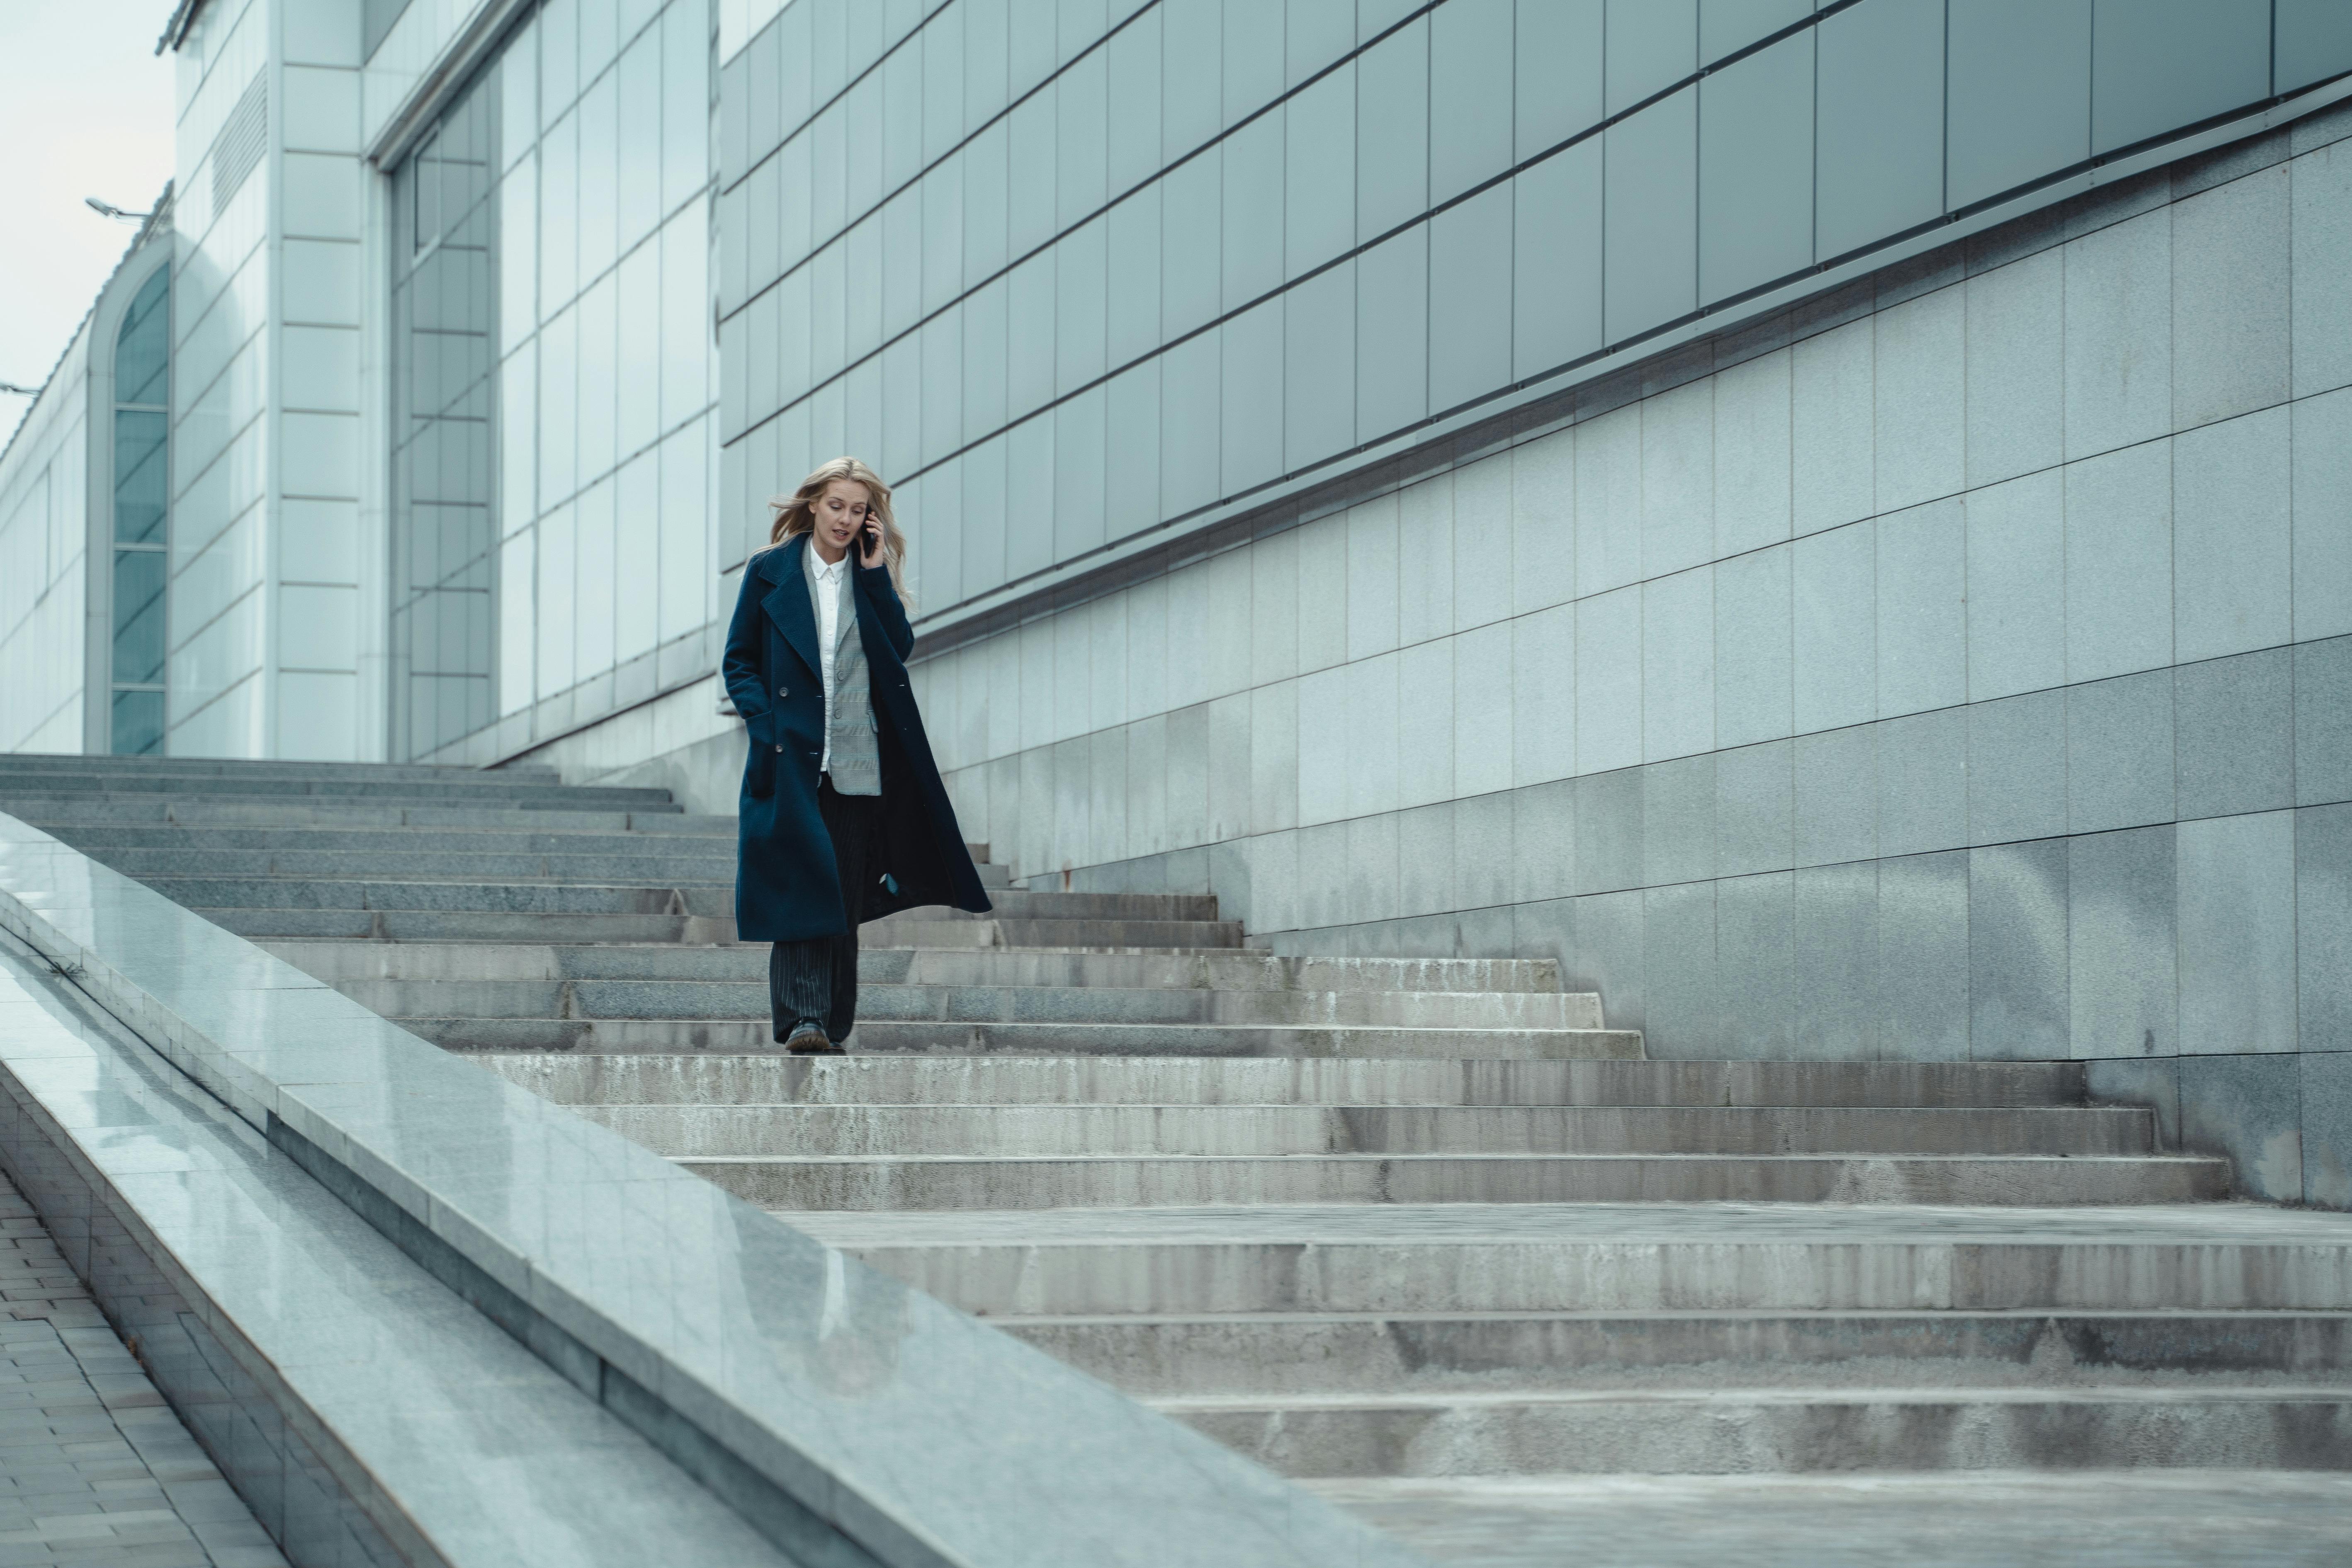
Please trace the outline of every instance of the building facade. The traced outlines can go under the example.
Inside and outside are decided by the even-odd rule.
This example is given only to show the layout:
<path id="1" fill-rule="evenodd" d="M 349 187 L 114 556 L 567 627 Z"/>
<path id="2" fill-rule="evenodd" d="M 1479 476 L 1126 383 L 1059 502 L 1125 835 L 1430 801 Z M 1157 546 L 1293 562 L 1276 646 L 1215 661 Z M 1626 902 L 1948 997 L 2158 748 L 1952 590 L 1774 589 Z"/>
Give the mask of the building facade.
<path id="1" fill-rule="evenodd" d="M 2352 20 L 2318 0 L 184 0 L 166 39 L 182 69 L 163 398 L 106 401 L 107 437 L 163 429 L 161 508 L 98 472 L 97 318 L 0 463 L 0 745 L 100 750 L 148 733 L 177 754 L 559 763 L 570 777 L 668 784 L 698 809 L 730 810 L 743 742 L 714 677 L 718 632 L 775 494 L 844 450 L 890 478 L 912 546 L 919 692 L 961 815 L 1021 876 L 1085 888 L 1213 891 L 1256 937 L 1290 951 L 1553 955 L 1659 1055 L 2085 1058 L 2101 1090 L 2160 1105 L 2169 1137 L 2232 1152 L 2256 1192 L 2352 1204 L 2352 290 L 2339 260 L 2352 221 Z M 113 606 L 162 562 L 162 613 L 116 639 Z"/>

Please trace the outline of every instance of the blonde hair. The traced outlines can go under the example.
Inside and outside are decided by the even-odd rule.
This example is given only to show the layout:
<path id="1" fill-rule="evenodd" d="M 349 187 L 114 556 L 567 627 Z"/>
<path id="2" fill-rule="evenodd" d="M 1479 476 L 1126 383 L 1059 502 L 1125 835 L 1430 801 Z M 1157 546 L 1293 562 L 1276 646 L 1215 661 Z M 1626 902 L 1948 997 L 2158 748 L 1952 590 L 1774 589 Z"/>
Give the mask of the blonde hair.
<path id="1" fill-rule="evenodd" d="M 774 514 L 771 530 L 771 546 L 782 544 L 795 535 L 814 531 L 814 506 L 834 481 L 847 481 L 866 488 L 870 499 L 869 514 L 878 521 L 882 533 L 884 561 L 895 592 L 903 604 L 912 605 L 903 583 L 903 565 L 908 542 L 895 521 L 891 507 L 891 490 L 867 465 L 855 458 L 844 456 L 819 465 L 789 497 L 772 497 L 767 503 Z"/>

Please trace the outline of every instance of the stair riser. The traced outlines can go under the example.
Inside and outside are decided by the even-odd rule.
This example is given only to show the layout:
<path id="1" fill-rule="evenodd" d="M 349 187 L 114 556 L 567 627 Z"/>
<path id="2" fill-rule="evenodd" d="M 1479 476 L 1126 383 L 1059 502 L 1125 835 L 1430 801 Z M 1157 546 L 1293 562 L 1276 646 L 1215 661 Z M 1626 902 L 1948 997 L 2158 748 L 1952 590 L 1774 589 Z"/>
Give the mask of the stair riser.
<path id="1" fill-rule="evenodd" d="M 1583 1008 L 1557 994 L 1399 994 L 1118 990 L 1073 987 L 910 986 L 866 982 L 859 988 L 858 1013 L 862 1020 L 975 1023 L 1080 1023 L 1442 1028 L 1557 1029 L 1596 1026 Z M 698 981 L 646 980 L 499 981 L 343 980 L 338 988 L 363 1005 L 389 1016 L 658 1018 L 766 1018 L 771 1006 L 764 972 L 758 980 Z"/>
<path id="2" fill-rule="evenodd" d="M 520 807 L 551 805 L 566 809 L 650 809 L 667 803 L 667 791 L 487 782 L 493 775 L 477 775 L 477 783 L 322 779 L 224 778 L 179 774 L 130 777 L 47 773 L 19 781 L 0 780 L 0 811 L 14 796 L 62 797 L 87 795 L 200 795 L 214 799 L 233 797 Z"/>
<path id="3" fill-rule="evenodd" d="M 691 885 L 591 886 L 438 881 L 350 881 L 143 878 L 157 891 L 192 909 L 440 911 L 526 914 L 648 914 L 678 913 L 732 918 L 732 886 Z"/>
<path id="4" fill-rule="evenodd" d="M 1637 1057 L 1640 1035 L 1622 1032 L 1309 1028 L 1270 1026 L 908 1023 L 868 1018 L 850 1037 L 851 1050 L 865 1053 L 1265 1057 L 1521 1057 L 1554 1059 Z M 421 1037 L 455 1050 L 642 1052 L 759 1050 L 771 1042 L 766 1018 L 687 1020 L 436 1017 L 403 1017 L 396 1021 Z"/>
<path id="5" fill-rule="evenodd" d="M 1108 1154 L 1262 1157 L 1360 1153 L 1563 1154 L 1701 1153 L 1715 1155 L 1809 1153 L 2128 1155 L 2150 1151 L 2151 1113 L 2132 1110 L 1682 1110 L 1655 1108 L 1456 1108 L 883 1106 L 579 1106 L 580 1111 L 658 1152 L 675 1156 L 1039 1157 Z"/>
<path id="6" fill-rule="evenodd" d="M 1808 1156 L 1772 1157 L 1648 1155 L 1436 1157 L 1135 1158 L 1002 1160 L 683 1160 L 680 1163 L 756 1205 L 774 1209 L 928 1210 L 1226 1205 L 1704 1202 L 2027 1205 L 2177 1203 L 2220 1197 L 2226 1187 L 2226 1166 L 2215 1161 L 2116 1159 L 2021 1162 L 1965 1156 L 1935 1158 Z"/>
<path id="7" fill-rule="evenodd" d="M 1514 999 L 1505 1005 L 1547 1006 L 1560 996 L 1553 964 L 1395 961 L 1330 963 L 1284 959 L 1245 951 L 1189 954 L 1090 954 L 1003 949 L 948 952 L 869 946 L 860 956 L 860 974 L 865 983 L 957 986 L 1066 986 L 1385 995 L 1391 993 L 1506 994 Z M 599 979 L 765 981 L 769 954 L 765 943 L 693 951 L 635 951 L 518 943 L 509 945 L 410 946 L 394 952 L 326 943 L 308 948 L 272 943 L 280 955 L 322 979 L 393 979 L 466 981 Z M 1570 993 L 1564 1005 L 1600 1026 L 1598 997 Z"/>
<path id="8" fill-rule="evenodd" d="M 685 883 L 731 887 L 737 871 L 733 852 L 675 851 L 640 843 L 633 854 L 500 852 L 458 847 L 421 848 L 427 835 L 420 835 L 420 847 L 413 850 L 357 852 L 292 850 L 91 850 L 91 857 L 129 877 L 154 883 L 158 879 L 263 877 L 318 880 L 333 885 L 376 878 L 411 881 L 452 878 L 463 884 L 505 879 L 576 885 Z"/>
<path id="9" fill-rule="evenodd" d="M 2352 1384 L 2352 1318 L 2333 1314 L 2207 1316 L 2174 1312 L 2128 1316 L 1950 1313 L 1716 1316 L 1370 1318 L 1318 1316 L 1003 1321 L 1000 1326 L 1050 1354 L 1139 1397 L 1378 1395 L 1668 1388 L 2177 1386 L 2202 1382 L 2241 1385 L 2293 1380 Z"/>
<path id="10" fill-rule="evenodd" d="M 1001 920 L 991 917 L 945 918 L 933 914 L 925 916 L 895 915 L 865 927 L 866 939 L 879 944 L 915 948 L 1025 948 L 1133 949 L 1141 948 L 1241 948 L 1244 938 L 1240 921 L 1176 921 L 1144 920 Z"/>
<path id="11" fill-rule="evenodd" d="M 1137 1244 L 1132 1245 L 846 1246 L 867 1262 L 965 1310 L 988 1315 L 1530 1311 L 1626 1312 L 1672 1311 L 2352 1310 L 2352 1250 L 2338 1246 L 1832 1242 L 1661 1244 L 1631 1240 L 1621 1243 Z"/>
<path id="12" fill-rule="evenodd" d="M 864 1057 L 820 1061 L 780 1056 L 483 1056 L 482 1064 L 556 1101 L 568 1104 L 973 1103 L 1555 1105 L 1820 1106 L 2065 1105 L 2081 1101 L 2081 1068 L 2074 1064 L 2016 1064 L 1990 1069 L 1955 1064 L 1736 1063 L 1255 1058 L 957 1058 Z"/>
<path id="13" fill-rule="evenodd" d="M 548 830 L 514 823 L 509 813 L 499 827 L 473 830 L 459 836 L 421 827 L 182 826 L 177 824 L 122 825 L 65 824 L 58 836 L 92 856 L 121 856 L 128 852 L 399 854 L 446 853 L 457 848 L 481 854 L 635 857 L 656 855 L 733 861 L 738 847 L 731 832 L 728 837 L 634 833 L 625 830 Z"/>
<path id="14" fill-rule="evenodd" d="M 1632 1401 L 1372 1409 L 1174 1412 L 1198 1430 L 1283 1474 L 1303 1478 L 1624 1472 L 1703 1474 L 1764 1472 L 2088 1469 L 2155 1467 L 2328 1470 L 2352 1468 L 2352 1390 L 2333 1400 L 2277 1398 L 2151 1400 L 2145 1403 L 1864 1400 L 1749 1404 L 1733 1395 L 1698 1406 Z"/>
<path id="15" fill-rule="evenodd" d="M 529 912 L 267 909 L 227 909 L 194 905 L 195 912 L 229 931 L 255 939 L 341 939 L 399 942 L 497 942 L 529 940 L 587 942 L 698 944 L 733 940 L 732 919 L 688 915 L 548 914 Z"/>
<path id="16" fill-rule="evenodd" d="M 138 826 L 166 833 L 189 826 L 246 826 L 262 829 L 317 828 L 385 831 L 412 828 L 555 832 L 657 832 L 688 838 L 715 837 L 730 844 L 737 838 L 736 819 L 685 815 L 677 805 L 646 804 L 625 811 L 414 805 L 289 798 L 243 800 L 194 796 L 34 796 L 0 795 L 0 810 L 69 838 L 76 827 Z"/>

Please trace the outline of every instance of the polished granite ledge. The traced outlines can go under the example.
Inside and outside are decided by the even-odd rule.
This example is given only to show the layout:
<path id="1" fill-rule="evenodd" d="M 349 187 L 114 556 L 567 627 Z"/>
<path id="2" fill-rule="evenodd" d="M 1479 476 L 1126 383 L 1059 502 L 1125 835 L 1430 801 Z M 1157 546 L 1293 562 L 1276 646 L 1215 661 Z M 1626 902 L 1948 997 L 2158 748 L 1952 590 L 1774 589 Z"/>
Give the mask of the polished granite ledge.
<path id="1" fill-rule="evenodd" d="M 894 1568 L 1083 1568 L 1146 1563 L 1181 1568 L 1383 1568 L 1418 1562 L 1405 1548 L 1301 1489 L 990 1327 L 863 1266 L 573 1113 L 423 1042 L 245 942 L 15 819 L 0 815 L 0 922 L 248 1124 L 262 1147 L 298 1152 L 416 1261 L 541 1352 L 613 1412 L 809 1561 L 877 1562 Z M 206 1150 L 143 1133 L 174 1182 L 233 1178 Z M 33 1090 L 70 1097 L 84 1068 L 0 1057 Z M 59 1122 L 78 1155 L 110 1129 Z M 790 1502 L 782 1519 L 759 1506 L 762 1495 Z"/>

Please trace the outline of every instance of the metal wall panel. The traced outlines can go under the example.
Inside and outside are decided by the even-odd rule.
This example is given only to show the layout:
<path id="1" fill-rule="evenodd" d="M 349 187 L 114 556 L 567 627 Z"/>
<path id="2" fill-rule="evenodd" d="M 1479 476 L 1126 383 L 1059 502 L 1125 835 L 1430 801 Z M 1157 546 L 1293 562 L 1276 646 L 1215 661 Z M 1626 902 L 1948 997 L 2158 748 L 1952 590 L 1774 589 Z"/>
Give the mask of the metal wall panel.
<path id="1" fill-rule="evenodd" d="M 2288 93 L 2352 70 L 2352 7 L 2335 0 L 2275 0 L 2273 92 Z"/>
<path id="2" fill-rule="evenodd" d="M 1357 260 L 1356 441 L 1365 443 L 1423 419 L 1427 414 L 1427 323 L 1428 283 L 1427 228 L 1420 225 L 1360 255 Z"/>
<path id="3" fill-rule="evenodd" d="M 1948 0 L 1947 205 L 1957 211 L 2041 175 L 2080 163 L 2090 155 L 2092 0 Z"/>
<path id="4" fill-rule="evenodd" d="M 1517 0 L 1515 47 L 1515 157 L 1525 161 L 1602 119 L 1603 37 L 1604 0 Z"/>
<path id="5" fill-rule="evenodd" d="M 1711 303 L 1800 270 L 1812 260 L 1814 33 L 1808 29 L 1704 78 L 1699 88 L 1699 300 Z"/>
<path id="6" fill-rule="evenodd" d="M 1817 255 L 1824 260 L 1937 217 L 1943 211 L 1945 0 L 1864 0 L 1864 4 L 1827 19 L 1819 26 Z"/>
<path id="7" fill-rule="evenodd" d="M 1511 380 L 1512 347 L 1513 190 L 1507 184 L 1496 185 L 1433 218 L 1430 226 L 1430 306 L 1429 395 L 1432 410 L 1441 412 L 1502 387 Z"/>
<path id="8" fill-rule="evenodd" d="M 1814 8 L 1812 0 L 1700 0 L 1699 25 L 1699 58 L 1709 65 L 1810 16 Z"/>
<path id="9" fill-rule="evenodd" d="M 2096 0 L 2092 85 L 2094 154 L 2108 153 L 2263 98 L 2268 94 L 2271 57 L 2268 37 L 2271 0 Z"/>
<path id="10" fill-rule="evenodd" d="M 1450 0 L 1431 15 L 1429 97 L 1436 110 L 1430 121 L 1429 177 L 1431 204 L 1442 203 L 1508 169 L 1513 158 L 1514 0 Z"/>
<path id="11" fill-rule="evenodd" d="M 1360 56 L 1358 62 L 1357 169 L 1357 229 L 1359 244 L 1366 242 L 1422 213 L 1427 205 L 1428 130 L 1427 20 L 1423 17 L 1393 34 Z"/>
<path id="12" fill-rule="evenodd" d="M 1604 331 L 1613 343 L 1689 313 L 1696 304 L 1696 87 L 1688 88 L 1611 127 L 1605 133 Z"/>
<path id="13" fill-rule="evenodd" d="M 1697 64 L 1697 0 L 1607 0 L 1605 49 L 1605 102 L 1607 114 L 1616 115 L 1694 73 Z"/>
<path id="14" fill-rule="evenodd" d="M 1592 138 L 1523 172 L 1515 179 L 1513 377 L 1523 380 L 1597 351 L 1602 343 L 1602 151 L 1600 140 Z"/>

